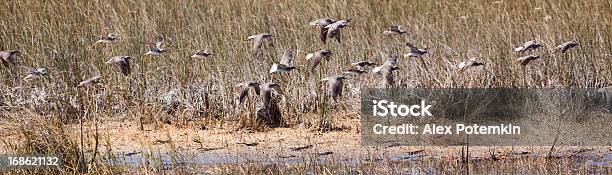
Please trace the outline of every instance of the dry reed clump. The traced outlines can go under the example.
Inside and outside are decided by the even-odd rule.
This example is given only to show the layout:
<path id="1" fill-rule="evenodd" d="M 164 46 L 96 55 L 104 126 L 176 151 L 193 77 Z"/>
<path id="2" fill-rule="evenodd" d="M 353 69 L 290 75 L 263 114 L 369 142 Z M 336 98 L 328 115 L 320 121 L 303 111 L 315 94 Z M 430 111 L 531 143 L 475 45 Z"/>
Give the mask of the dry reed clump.
<path id="1" fill-rule="evenodd" d="M 74 135 L 71 135 L 72 129 L 68 128 L 61 122 L 55 119 L 50 120 L 45 116 L 29 113 L 20 113 L 20 115 L 9 115 L 5 117 L 16 120 L 18 124 L 16 126 L 9 129 L 14 135 L 10 137 L 5 137 L 1 140 L 5 146 L 7 151 L 15 155 L 22 155 L 57 156 L 61 158 L 61 167 L 55 167 L 51 166 L 47 167 L 38 167 L 35 169 L 13 169 L 16 171 L 22 171 L 35 174 L 40 173 L 50 173 L 69 172 L 76 171 L 79 163 L 79 142 Z"/>
<path id="2" fill-rule="evenodd" d="M 105 117 L 128 117 L 145 122 L 173 123 L 180 125 L 199 119 L 211 119 L 233 124 L 256 109 L 237 105 L 234 100 L 236 92 L 230 88 L 235 84 L 248 80 L 279 83 L 284 88 L 286 100 L 279 110 L 288 126 L 294 126 L 305 120 L 299 116 L 316 116 L 324 119 L 335 110 L 358 111 L 358 95 L 345 95 L 337 104 L 343 108 L 321 107 L 333 103 L 324 96 L 318 78 L 341 73 L 350 62 L 368 60 L 381 63 L 390 56 L 397 56 L 407 52 L 403 42 L 410 42 L 419 47 L 429 47 L 430 54 L 424 56 L 424 65 L 417 59 L 400 58 L 396 85 L 400 87 L 526 87 L 533 88 L 559 86 L 594 87 L 609 85 L 612 79 L 611 42 L 610 2 L 593 0 L 564 2 L 540 0 L 530 2 L 504 1 L 491 2 L 478 0 L 469 2 L 439 1 L 425 3 L 365 1 L 346 2 L 340 1 L 323 3 L 307 1 L 278 2 L 274 1 L 163 1 L 152 3 L 145 1 L 76 1 L 72 3 L 27 1 L 4 1 L 0 3 L 0 50 L 16 49 L 24 52 L 18 59 L 19 65 L 49 68 L 49 76 L 29 81 L 22 80 L 25 72 L 16 66 L 0 67 L 1 109 L 11 111 L 29 109 L 43 115 L 62 116 L 67 123 L 90 112 Z M 330 39 L 327 44 L 320 43 L 317 30 L 309 30 L 308 22 L 322 17 L 353 18 L 350 26 L 342 30 L 342 44 Z M 522 54 L 514 53 L 511 48 L 531 39 L 538 39 L 545 47 L 530 52 L 543 58 L 524 68 L 512 62 Z M 288 74 L 271 75 L 266 72 L 288 47 L 296 50 L 294 63 L 299 69 Z M 345 92 L 356 92 L 365 87 L 381 87 L 382 79 L 379 75 L 367 74 L 347 80 Z M 304 52 L 313 52 L 320 49 L 331 49 L 331 60 L 320 65 L 320 71 L 309 74 Z M 274 35 L 270 45 L 266 44 L 256 57 L 250 53 L 250 43 L 244 40 L 247 36 L 266 31 Z M 118 72 L 115 67 L 104 64 L 109 57 L 126 54 L 132 58 L 133 72 L 127 77 Z M 167 52 L 159 56 L 142 56 L 148 48 L 139 42 L 151 42 L 159 35 L 165 36 Z M 471 57 L 480 57 L 486 65 L 463 72 L 457 70 L 455 65 Z M 120 40 L 109 45 L 95 45 L 93 36 L 116 32 Z M 382 32 L 387 25 L 403 25 L 408 34 L 395 37 L 383 36 Z M 563 54 L 551 52 L 555 45 L 573 39 L 581 45 Z M 78 82 L 99 74 L 104 78 L 101 85 L 85 88 L 74 88 Z M 206 59 L 195 59 L 188 57 L 199 49 L 210 49 L 215 55 Z M 261 97 L 253 97 L 251 103 L 260 103 Z M 165 99 L 170 94 L 170 101 Z"/>

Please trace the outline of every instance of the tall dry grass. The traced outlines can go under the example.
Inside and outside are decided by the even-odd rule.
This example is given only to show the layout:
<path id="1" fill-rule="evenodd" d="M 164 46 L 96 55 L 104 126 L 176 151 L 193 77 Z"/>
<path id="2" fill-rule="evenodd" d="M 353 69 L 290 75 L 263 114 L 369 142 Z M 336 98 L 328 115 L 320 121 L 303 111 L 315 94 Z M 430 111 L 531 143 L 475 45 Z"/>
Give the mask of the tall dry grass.
<path id="1" fill-rule="evenodd" d="M 176 93 L 180 104 L 179 118 L 188 120 L 201 117 L 236 118 L 235 92 L 231 87 L 235 84 L 250 79 L 262 82 L 277 82 L 283 85 L 287 95 L 285 115 L 289 120 L 301 114 L 310 94 L 318 93 L 315 76 L 307 76 L 305 54 L 298 51 L 294 64 L 303 67 L 302 71 L 276 77 L 266 73 L 270 65 L 288 48 L 306 52 L 310 52 L 323 48 L 331 49 L 334 54 L 330 62 L 324 62 L 324 76 L 338 74 L 351 62 L 365 59 L 381 62 L 386 59 L 384 55 L 400 55 L 407 50 L 401 46 L 405 41 L 431 48 L 432 53 L 424 57 L 430 73 L 415 59 L 400 59 L 399 84 L 410 87 L 544 87 L 555 83 L 562 86 L 594 87 L 608 85 L 612 77 L 611 44 L 610 39 L 612 10 L 610 1 L 596 1 L 562 2 L 541 0 L 528 2 L 452 1 L 421 2 L 340 1 L 328 2 L 296 1 L 162 1 L 153 3 L 145 1 L 70 1 L 66 2 L 4 1 L 0 4 L 1 29 L 0 46 L 1 50 L 16 49 L 24 53 L 18 61 L 23 65 L 51 68 L 49 77 L 29 82 L 22 81 L 24 70 L 1 68 L 3 106 L 41 109 L 41 112 L 56 111 L 58 115 L 74 108 L 69 114 L 85 110 L 94 98 L 99 100 L 99 110 L 107 116 L 123 115 L 155 117 L 164 107 L 169 92 Z M 308 22 L 323 17 L 342 18 L 351 17 L 355 20 L 343 32 L 343 44 L 332 41 L 326 44 L 319 42 L 316 30 L 309 29 Z M 546 47 L 535 52 L 543 57 L 543 61 L 529 66 L 523 76 L 521 66 L 512 63 L 519 55 L 512 48 L 530 39 L 540 39 Z M 348 80 L 345 102 L 355 104 L 359 87 L 379 87 L 382 79 L 375 74 Z M 249 53 L 250 43 L 244 40 L 247 36 L 262 32 L 274 33 L 273 46 L 265 47 L 261 57 L 255 58 Z M 127 77 L 122 76 L 115 67 L 103 64 L 110 56 L 128 55 L 134 58 L 133 73 Z M 166 36 L 169 53 L 156 57 L 142 56 L 147 48 L 141 41 L 152 42 L 158 34 Z M 470 57 L 480 57 L 488 64 L 484 67 L 471 70 L 467 73 L 461 73 L 452 66 Z M 104 80 L 103 86 L 88 92 L 74 88 L 77 82 L 101 73 Z M 94 34 L 118 33 L 120 41 L 109 46 L 92 46 Z M 410 32 L 402 37 L 389 38 L 380 35 L 386 25 L 402 25 Z M 551 54 L 550 49 L 567 40 L 576 40 L 582 45 L 566 54 Z M 198 60 L 189 58 L 197 49 L 211 49 L 216 55 L 210 59 Z M 343 106 L 356 111 L 357 105 Z"/>

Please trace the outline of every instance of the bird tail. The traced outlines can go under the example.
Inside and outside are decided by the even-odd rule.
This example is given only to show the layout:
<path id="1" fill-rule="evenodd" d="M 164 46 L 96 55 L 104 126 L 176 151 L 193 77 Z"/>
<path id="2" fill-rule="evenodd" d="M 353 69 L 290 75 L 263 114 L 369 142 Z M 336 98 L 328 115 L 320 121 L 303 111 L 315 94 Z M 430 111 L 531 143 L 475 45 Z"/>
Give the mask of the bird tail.
<path id="1" fill-rule="evenodd" d="M 306 55 L 306 60 L 310 60 L 314 55 L 313 53 L 310 53 Z"/>
<path id="2" fill-rule="evenodd" d="M 275 73 L 278 69 L 278 64 L 274 63 L 271 67 L 269 71 L 269 73 Z"/>
<path id="3" fill-rule="evenodd" d="M 380 71 L 382 68 L 382 66 L 378 66 L 380 67 L 376 67 L 371 70 L 372 73 L 376 73 L 380 72 Z"/>
<path id="4" fill-rule="evenodd" d="M 524 50 L 524 47 L 522 46 L 520 47 L 518 47 L 513 50 L 516 52 L 520 52 Z"/>

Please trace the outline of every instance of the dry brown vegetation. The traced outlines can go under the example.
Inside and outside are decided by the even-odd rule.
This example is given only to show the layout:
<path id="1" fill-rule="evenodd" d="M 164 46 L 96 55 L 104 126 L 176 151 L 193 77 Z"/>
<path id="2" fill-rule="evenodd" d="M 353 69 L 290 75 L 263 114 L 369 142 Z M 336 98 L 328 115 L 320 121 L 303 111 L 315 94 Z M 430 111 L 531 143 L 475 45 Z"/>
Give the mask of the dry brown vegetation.
<path id="1" fill-rule="evenodd" d="M 0 2 L 0 50 L 18 50 L 23 53 L 16 61 L 21 65 L 49 68 L 49 75 L 41 79 L 23 81 L 26 71 L 16 66 L 0 67 L 0 119 L 43 115 L 54 126 L 40 127 L 41 131 L 47 129 L 75 123 L 82 117 L 88 122 L 97 119 L 138 121 L 156 126 L 169 123 L 182 127 L 186 125 L 205 128 L 250 126 L 248 116 L 252 116 L 260 97 L 250 96 L 245 105 L 236 105 L 236 90 L 233 86 L 246 80 L 281 83 L 286 98 L 279 102 L 287 126 L 316 126 L 322 114 L 327 114 L 325 120 L 334 119 L 329 114 L 347 111 L 355 114 L 359 109 L 359 87 L 383 87 L 382 76 L 371 74 L 350 78 L 345 82 L 345 95 L 337 104 L 321 96 L 319 78 L 340 73 L 353 61 L 368 60 L 380 63 L 392 55 L 401 55 L 408 51 L 402 44 L 409 41 L 419 47 L 429 47 L 431 53 L 424 57 L 427 69 L 417 59 L 400 58 L 397 85 L 401 87 L 527 87 L 531 88 L 561 86 L 598 87 L 610 85 L 612 81 L 612 2 L 603 0 L 569 1 L 538 0 L 534 1 L 418 1 L 377 1 L 371 0 L 322 2 L 314 1 L 277 1 L 257 0 L 199 1 L 195 0 L 173 1 L 60 1 L 9 0 Z M 322 17 L 341 19 L 350 17 L 354 20 L 342 32 L 342 44 L 330 39 L 326 45 L 319 41 L 318 31 L 310 28 L 307 23 Z M 512 61 L 523 55 L 511 51 L 515 47 L 532 38 L 541 41 L 545 47 L 532 52 L 543 57 L 524 69 Z M 278 76 L 266 73 L 288 47 L 296 50 L 294 63 L 301 70 Z M 310 76 L 304 52 L 313 52 L 320 49 L 330 49 L 333 55 L 328 63 L 324 61 L 320 72 Z M 272 45 L 265 45 L 261 55 L 253 56 L 250 51 L 250 42 L 244 41 L 247 36 L 263 32 L 273 33 Z M 111 56 L 127 55 L 132 57 L 132 73 L 126 78 L 113 66 L 104 64 Z M 143 56 L 148 47 L 139 42 L 153 42 L 158 35 L 166 36 L 167 53 L 157 57 Z M 487 65 L 461 73 L 454 66 L 471 57 L 480 57 Z M 120 41 L 109 45 L 94 45 L 95 36 L 116 32 Z M 409 32 L 405 35 L 396 37 L 383 37 L 382 32 L 389 25 L 401 25 Z M 555 46 L 569 40 L 576 40 L 581 45 L 564 54 L 552 52 Z M 78 82 L 100 74 L 103 82 L 95 87 L 75 88 Z M 188 57 L 199 49 L 210 49 L 215 55 L 206 59 L 195 59 Z M 40 143 L 60 144 L 72 149 L 77 140 L 42 140 Z M 40 131 L 24 131 L 19 134 L 43 137 Z M 18 148 L 25 151 L 41 153 L 28 145 Z"/>

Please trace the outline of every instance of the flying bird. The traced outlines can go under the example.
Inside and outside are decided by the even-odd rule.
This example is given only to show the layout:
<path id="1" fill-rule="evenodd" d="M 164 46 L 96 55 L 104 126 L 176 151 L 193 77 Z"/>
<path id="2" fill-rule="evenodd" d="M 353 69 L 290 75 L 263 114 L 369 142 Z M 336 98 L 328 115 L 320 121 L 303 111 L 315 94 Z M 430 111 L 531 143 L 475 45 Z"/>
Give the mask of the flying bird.
<path id="1" fill-rule="evenodd" d="M 193 58 L 200 59 L 204 59 L 210 56 L 214 55 L 214 54 L 207 50 L 200 50 L 196 52 L 190 57 Z"/>
<path id="2" fill-rule="evenodd" d="M 280 73 L 284 72 L 288 72 L 294 69 L 298 69 L 296 67 L 292 66 L 293 54 L 293 50 L 291 49 L 287 49 L 281 58 L 281 59 L 279 63 L 274 63 L 270 69 L 269 73 L 274 73 L 278 72 Z"/>
<path id="3" fill-rule="evenodd" d="M 261 90 L 261 92 L 260 92 L 263 96 L 263 103 L 266 108 L 270 107 L 270 106 L 272 103 L 273 98 L 272 95 L 273 91 L 274 91 L 279 94 L 284 94 L 279 84 L 275 83 L 266 83 L 260 86 Z"/>
<path id="4" fill-rule="evenodd" d="M 96 76 L 95 76 L 89 79 L 83 81 L 78 84 L 77 87 L 90 86 L 88 85 L 98 84 L 100 82 L 101 78 L 101 77 L 102 76 L 98 75 Z"/>
<path id="5" fill-rule="evenodd" d="M 327 86 L 329 87 L 334 101 L 337 102 L 337 98 L 342 96 L 343 86 L 343 80 L 347 78 L 341 75 L 337 75 L 335 76 L 327 77 L 321 80 L 321 81 L 325 81 L 327 82 Z"/>
<path id="6" fill-rule="evenodd" d="M 345 27 L 349 26 L 350 19 L 348 20 L 343 20 L 337 21 L 324 27 L 323 28 L 325 32 L 325 36 L 321 35 L 321 41 L 324 43 L 326 43 L 327 38 L 336 38 L 336 39 L 340 44 L 341 42 L 341 29 Z"/>
<path id="7" fill-rule="evenodd" d="M 393 86 L 395 82 L 393 72 L 400 69 L 399 68 L 399 67 L 391 65 L 386 65 L 382 66 L 379 72 L 380 72 L 385 80 L 387 85 L 392 86 Z"/>
<path id="8" fill-rule="evenodd" d="M 396 64 L 397 60 L 397 56 L 392 56 L 388 58 L 383 64 L 383 65 L 376 67 L 375 67 L 370 71 L 373 73 L 377 73 L 381 71 L 383 67 L 388 66 L 394 66 Z"/>
<path id="9" fill-rule="evenodd" d="M 155 45 L 151 45 L 148 52 L 147 52 L 143 55 L 149 55 L 156 56 L 160 55 L 165 52 L 167 51 L 161 47 L 164 43 L 164 38 L 163 36 L 159 36 L 154 44 Z"/>
<path id="10" fill-rule="evenodd" d="M 319 30 L 320 40 L 324 43 L 326 42 L 327 34 L 327 28 L 324 28 L 327 26 L 331 24 L 336 22 L 337 21 L 330 18 L 322 18 L 311 22 L 308 24 L 313 28 L 318 28 Z"/>
<path id="11" fill-rule="evenodd" d="M 360 75 L 364 73 L 366 73 L 366 71 L 362 69 L 364 68 L 360 66 L 352 66 L 351 68 L 344 71 L 343 74 L 352 75 L 357 76 L 355 75 Z"/>
<path id="12" fill-rule="evenodd" d="M 328 25 L 333 23 L 337 21 L 327 17 L 325 18 L 321 18 L 310 22 L 309 25 L 314 28 L 319 28 L 321 29 Z"/>
<path id="13" fill-rule="evenodd" d="M 570 49 L 580 45 L 577 42 L 573 41 L 568 41 L 566 42 L 565 42 L 557 46 L 555 49 L 556 50 L 562 53 L 564 53 L 569 49 Z"/>
<path id="14" fill-rule="evenodd" d="M 47 68 L 37 68 L 26 66 L 20 66 L 23 68 L 27 70 L 27 74 L 25 78 L 22 80 L 28 81 L 33 79 L 37 79 L 42 77 L 48 75 L 47 70 Z"/>
<path id="15" fill-rule="evenodd" d="M 127 56 L 113 56 L 115 57 L 111 57 L 110 60 L 107 61 L 106 64 L 112 64 L 116 65 L 120 70 L 123 75 L 128 76 L 131 71 L 130 61 L 131 57 Z"/>
<path id="16" fill-rule="evenodd" d="M 387 30 L 383 31 L 383 35 L 389 36 L 400 35 L 407 33 L 406 31 L 401 29 L 403 27 L 398 25 L 397 25 L 394 25 L 386 27 L 388 28 Z"/>
<path id="17" fill-rule="evenodd" d="M 261 48 L 262 45 L 264 40 L 268 39 L 274 36 L 268 33 L 261 33 L 259 34 L 258 34 L 247 37 L 246 41 L 251 40 L 253 40 L 253 42 L 251 50 L 253 54 L 257 54 Z"/>
<path id="18" fill-rule="evenodd" d="M 358 67 L 372 66 L 376 65 L 376 63 L 369 61 L 359 61 L 357 62 L 351 63 L 352 66 L 360 66 Z"/>
<path id="19" fill-rule="evenodd" d="M 320 50 L 315 52 L 307 55 L 305 59 L 311 61 L 311 65 L 310 69 L 313 74 L 316 70 L 322 59 L 327 59 L 325 60 L 329 61 L 329 58 L 332 54 L 330 50 L 328 49 L 322 49 Z"/>
<path id="20" fill-rule="evenodd" d="M 16 50 L 9 50 L 5 51 L 0 51 L 0 56 L 2 63 L 5 67 L 9 67 L 11 63 L 12 64 L 16 64 L 15 59 L 18 54 L 21 54 L 21 52 Z"/>
<path id="21" fill-rule="evenodd" d="M 413 45 L 410 43 L 406 43 L 405 45 L 410 49 L 409 53 L 405 54 L 404 53 L 404 57 L 420 57 L 428 53 L 429 48 L 418 48 Z"/>
<path id="22" fill-rule="evenodd" d="M 459 63 L 457 67 L 461 70 L 459 71 L 464 71 L 471 67 L 475 67 L 485 65 L 484 62 L 478 60 L 478 58 L 470 58 L 469 60 Z"/>
<path id="23" fill-rule="evenodd" d="M 254 89 L 255 93 L 258 95 L 260 95 L 260 85 L 258 82 L 254 81 L 245 81 L 247 82 L 237 84 L 236 87 L 240 87 L 239 98 L 239 104 L 242 104 L 248 95 L 249 92 L 251 88 Z"/>
<path id="24" fill-rule="evenodd" d="M 118 40 L 118 38 L 115 33 L 110 33 L 106 35 L 94 36 L 99 39 L 94 43 L 98 44 L 102 43 L 103 44 L 108 44 L 114 42 Z"/>
<path id="25" fill-rule="evenodd" d="M 525 42 L 522 46 L 520 46 L 514 49 L 515 52 L 522 52 L 520 53 L 530 50 L 534 50 L 543 46 L 538 42 L 535 40 Z"/>
<path id="26" fill-rule="evenodd" d="M 533 54 L 531 55 L 526 55 L 528 56 L 518 57 L 520 58 L 516 59 L 516 62 L 522 65 L 522 66 L 526 66 L 528 64 L 532 61 L 536 60 L 540 58 L 541 57 Z"/>

